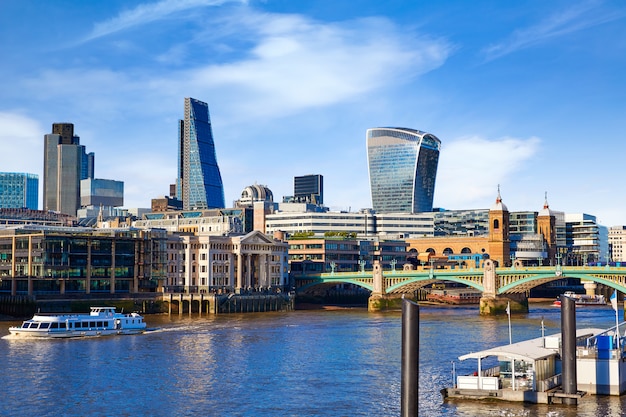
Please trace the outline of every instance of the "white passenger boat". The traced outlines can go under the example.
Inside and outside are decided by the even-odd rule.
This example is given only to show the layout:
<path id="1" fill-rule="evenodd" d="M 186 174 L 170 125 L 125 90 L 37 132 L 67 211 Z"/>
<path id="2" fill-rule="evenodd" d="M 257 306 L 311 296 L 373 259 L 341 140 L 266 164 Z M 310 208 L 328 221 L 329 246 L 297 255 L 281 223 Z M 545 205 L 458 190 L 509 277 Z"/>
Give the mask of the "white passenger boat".
<path id="1" fill-rule="evenodd" d="M 36 314 L 30 319 L 23 322 L 21 326 L 10 327 L 9 331 L 11 335 L 19 337 L 60 338 L 87 337 L 113 335 L 122 335 L 142 333 L 146 330 L 146 324 L 143 317 L 136 313 L 125 314 L 116 312 L 115 307 L 91 307 L 90 314 Z"/>

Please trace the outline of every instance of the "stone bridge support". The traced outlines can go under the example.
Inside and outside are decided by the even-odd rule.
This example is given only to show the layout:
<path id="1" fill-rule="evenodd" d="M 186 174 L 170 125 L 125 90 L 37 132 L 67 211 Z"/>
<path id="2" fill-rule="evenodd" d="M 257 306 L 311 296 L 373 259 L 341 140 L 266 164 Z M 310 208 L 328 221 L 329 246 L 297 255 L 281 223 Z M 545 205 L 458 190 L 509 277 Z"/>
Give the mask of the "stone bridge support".
<path id="1" fill-rule="evenodd" d="M 480 315 L 500 315 L 507 314 L 506 310 L 509 305 L 511 313 L 528 313 L 528 300 L 525 294 L 514 294 L 498 295 L 498 278 L 495 263 L 491 260 L 486 260 L 484 263 L 483 288 L 484 288 L 483 295 L 480 300 Z"/>
<path id="2" fill-rule="evenodd" d="M 375 261 L 373 267 L 373 290 L 368 302 L 368 311 L 372 312 L 396 309 L 400 309 L 402 306 L 402 295 L 394 295 L 386 294 L 385 282 L 382 268 L 379 261 Z"/>

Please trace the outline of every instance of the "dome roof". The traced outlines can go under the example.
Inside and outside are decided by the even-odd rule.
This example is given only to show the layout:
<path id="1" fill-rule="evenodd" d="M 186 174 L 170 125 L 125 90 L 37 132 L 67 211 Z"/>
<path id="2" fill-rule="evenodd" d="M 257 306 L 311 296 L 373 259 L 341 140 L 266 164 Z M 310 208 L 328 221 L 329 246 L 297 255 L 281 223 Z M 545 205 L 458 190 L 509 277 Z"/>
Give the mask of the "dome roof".
<path id="1" fill-rule="evenodd" d="M 240 202 L 246 204 L 250 204 L 256 201 L 260 201 L 273 202 L 273 194 L 267 186 L 256 184 L 245 187 L 242 192 Z"/>

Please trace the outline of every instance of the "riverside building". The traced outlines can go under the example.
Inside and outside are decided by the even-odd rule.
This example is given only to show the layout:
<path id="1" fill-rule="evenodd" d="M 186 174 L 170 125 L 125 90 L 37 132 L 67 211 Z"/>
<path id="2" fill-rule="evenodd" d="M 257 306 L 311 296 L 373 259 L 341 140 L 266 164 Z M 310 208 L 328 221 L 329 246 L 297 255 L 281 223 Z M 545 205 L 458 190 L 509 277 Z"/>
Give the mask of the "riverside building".
<path id="1" fill-rule="evenodd" d="M 288 280 L 287 243 L 269 237 L 257 231 L 243 235 L 220 236 L 201 232 L 196 233 L 170 234 L 168 240 L 167 282 L 164 291 L 176 293 L 239 292 L 246 290 L 285 290 Z"/>
<path id="2" fill-rule="evenodd" d="M 65 227 L 22 225 L 0 229 L 0 292 L 15 295 L 64 295 L 68 294 L 83 295 L 99 293 L 110 294 L 127 294 L 159 291 L 166 277 L 167 247 L 167 236 L 165 230 L 113 229 L 98 229 L 78 227 Z"/>
<path id="3" fill-rule="evenodd" d="M 436 175 L 441 142 L 438 138 L 431 134 L 414 129 L 400 128 L 373 128 L 367 130 L 366 137 L 369 176 L 373 208 L 376 213 L 409 213 L 428 212 L 432 210 Z"/>

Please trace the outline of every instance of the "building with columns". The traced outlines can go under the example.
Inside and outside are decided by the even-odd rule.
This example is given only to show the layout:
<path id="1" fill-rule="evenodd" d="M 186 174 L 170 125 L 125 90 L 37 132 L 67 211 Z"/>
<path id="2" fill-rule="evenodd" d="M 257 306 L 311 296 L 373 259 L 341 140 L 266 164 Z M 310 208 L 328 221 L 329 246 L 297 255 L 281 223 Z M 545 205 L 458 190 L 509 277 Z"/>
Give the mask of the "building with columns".
<path id="1" fill-rule="evenodd" d="M 257 231 L 253 231 L 245 235 L 234 235 L 222 236 L 205 233 L 192 233 L 170 234 L 168 241 L 167 283 L 165 287 L 166 292 L 205 293 L 210 292 L 239 292 L 251 290 L 283 290 L 288 283 L 288 272 L 287 243 L 267 236 Z"/>

